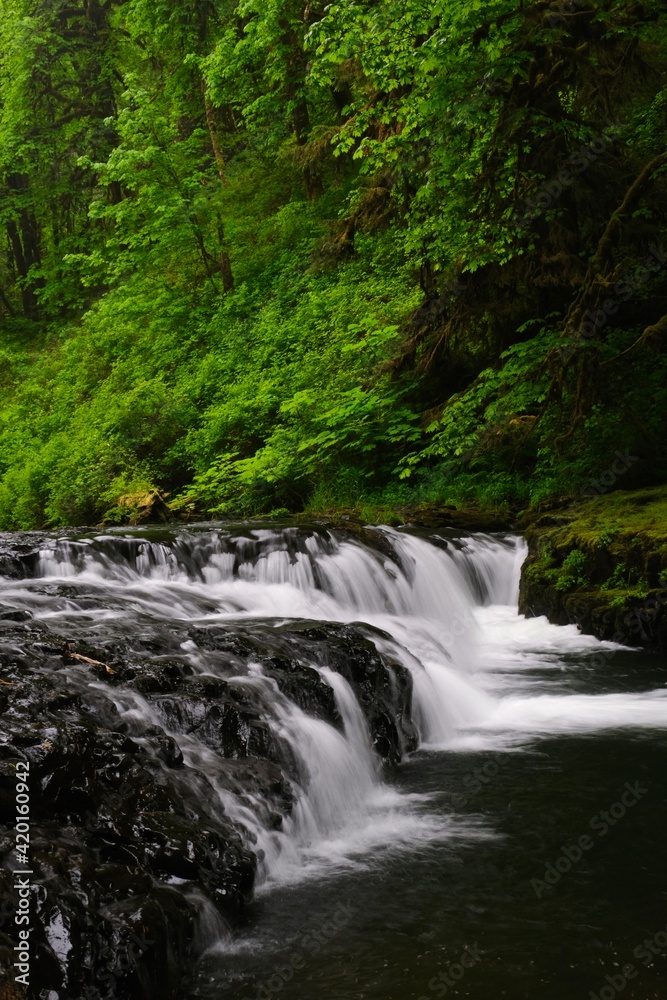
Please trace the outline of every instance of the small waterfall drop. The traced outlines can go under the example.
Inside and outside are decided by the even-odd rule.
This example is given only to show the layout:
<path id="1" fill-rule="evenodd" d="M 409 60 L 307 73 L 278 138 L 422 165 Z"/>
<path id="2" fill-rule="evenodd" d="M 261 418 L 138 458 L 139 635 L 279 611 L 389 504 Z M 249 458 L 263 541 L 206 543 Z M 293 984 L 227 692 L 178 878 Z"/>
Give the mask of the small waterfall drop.
<path id="1" fill-rule="evenodd" d="M 174 656 L 202 684 L 224 683 L 232 701 L 236 693 L 254 706 L 259 722 L 240 726 L 250 741 L 258 724 L 289 761 L 294 805 L 289 815 L 276 828 L 259 793 L 230 788 L 229 770 L 210 735 L 210 722 L 195 717 L 186 726 L 170 699 L 95 682 L 96 696 L 109 700 L 133 739 L 160 730 L 177 744 L 186 766 L 206 776 L 214 809 L 235 821 L 259 859 L 261 877 L 270 880 L 293 877 L 307 851 L 336 840 L 342 857 L 353 855 L 363 840 L 384 829 L 389 838 L 418 837 L 419 813 L 382 782 L 381 769 L 358 692 L 327 658 L 324 648 L 309 668 L 332 693 L 338 722 L 310 714 L 264 665 L 245 652 L 233 657 L 209 648 L 206 636 L 232 635 L 240 628 L 276 630 L 281 624 L 302 620 L 361 628 L 385 667 L 390 689 L 396 670 L 408 670 L 412 681 L 410 714 L 422 745 L 442 745 L 461 729 L 491 715 L 494 700 L 476 681 L 479 631 L 475 613 L 480 606 L 515 602 L 525 545 L 517 538 L 426 539 L 387 528 L 367 529 L 368 545 L 323 529 L 246 528 L 235 531 L 205 529 L 158 533 L 124 532 L 47 540 L 22 563 L 24 581 L 4 581 L 4 596 L 75 638 L 77 629 L 89 640 L 128 631 L 149 638 L 156 627 L 174 631 L 194 626 L 197 632 L 179 642 Z"/>

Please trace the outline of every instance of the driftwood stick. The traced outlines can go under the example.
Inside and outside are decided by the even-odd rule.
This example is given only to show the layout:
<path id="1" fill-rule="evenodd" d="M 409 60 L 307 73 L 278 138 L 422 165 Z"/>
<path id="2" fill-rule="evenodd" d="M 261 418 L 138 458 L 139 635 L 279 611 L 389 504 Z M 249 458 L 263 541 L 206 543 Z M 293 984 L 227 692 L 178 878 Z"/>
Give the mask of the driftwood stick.
<path id="1" fill-rule="evenodd" d="M 117 672 L 108 665 L 104 663 L 77 653 L 71 652 L 68 647 L 66 651 L 66 655 L 68 659 L 85 663 L 92 666 L 99 666 L 104 668 L 108 674 L 114 675 Z"/>

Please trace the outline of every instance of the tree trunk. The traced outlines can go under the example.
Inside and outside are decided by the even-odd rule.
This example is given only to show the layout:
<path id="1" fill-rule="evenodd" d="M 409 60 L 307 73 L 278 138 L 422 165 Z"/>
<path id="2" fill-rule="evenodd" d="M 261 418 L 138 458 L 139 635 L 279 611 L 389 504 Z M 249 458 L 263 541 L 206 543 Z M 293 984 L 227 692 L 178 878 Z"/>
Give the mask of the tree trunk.
<path id="1" fill-rule="evenodd" d="M 34 215 L 26 207 L 22 207 L 18 214 L 18 222 L 14 219 L 8 220 L 6 227 L 15 267 L 21 281 L 21 291 L 23 311 L 27 318 L 36 319 L 39 312 L 35 292 L 42 282 L 29 279 L 30 269 L 41 264 L 41 252 L 39 228 Z M 10 191 L 20 197 L 28 192 L 28 180 L 23 174 L 10 174 L 7 180 Z"/>
<path id="2" fill-rule="evenodd" d="M 212 148 L 221 184 L 225 187 L 230 185 L 225 173 L 224 158 L 218 136 L 215 115 L 215 111 L 208 95 L 206 81 L 202 79 L 202 86 L 207 124 Z M 223 289 L 225 293 L 232 291 L 234 287 L 234 278 L 229 253 L 224 249 L 225 241 L 224 225 L 220 219 L 218 228 L 220 245 L 219 268 L 223 284 Z"/>
<path id="3" fill-rule="evenodd" d="M 293 113 L 293 120 L 296 139 L 299 146 L 304 146 L 307 142 L 310 129 L 310 119 L 306 100 L 302 97 L 298 102 Z M 318 172 L 309 166 L 305 166 L 303 172 L 306 193 L 308 201 L 313 201 L 322 194 L 323 188 L 321 178 Z"/>

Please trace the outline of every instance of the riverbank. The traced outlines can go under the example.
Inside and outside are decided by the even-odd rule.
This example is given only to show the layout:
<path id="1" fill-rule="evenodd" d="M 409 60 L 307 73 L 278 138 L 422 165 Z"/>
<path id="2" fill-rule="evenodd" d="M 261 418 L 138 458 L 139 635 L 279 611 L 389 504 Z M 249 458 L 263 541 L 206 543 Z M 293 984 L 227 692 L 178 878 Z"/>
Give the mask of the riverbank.
<path id="1" fill-rule="evenodd" d="M 523 568 L 519 605 L 520 611 L 529 616 L 546 615 L 553 624 L 577 623 L 583 631 L 599 638 L 657 650 L 667 650 L 667 487 L 661 486 L 635 491 L 618 491 L 526 513 L 517 519 L 517 527 L 524 533 L 529 545 L 529 555 Z"/>

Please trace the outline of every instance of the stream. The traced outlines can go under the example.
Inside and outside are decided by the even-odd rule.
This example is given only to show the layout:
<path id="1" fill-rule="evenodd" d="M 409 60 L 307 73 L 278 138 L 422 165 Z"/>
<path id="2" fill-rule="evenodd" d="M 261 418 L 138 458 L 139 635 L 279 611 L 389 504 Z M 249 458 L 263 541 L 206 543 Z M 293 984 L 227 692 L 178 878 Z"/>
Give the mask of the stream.
<path id="1" fill-rule="evenodd" d="M 518 585 L 526 544 L 517 536 L 370 528 L 355 536 L 320 526 L 202 525 L 183 529 L 136 529 L 5 537 L 0 555 L 0 650 L 9 669 L 31 670 L 52 719 L 48 747 L 71 744 L 68 727 L 76 723 L 85 739 L 129 739 L 122 752 L 140 760 L 171 804 L 151 807 L 162 816 L 185 812 L 173 834 L 145 819 L 141 833 L 126 831 L 117 817 L 104 826 L 102 795 L 89 774 L 73 796 L 45 798 L 34 852 L 42 890 L 34 894 L 41 952 L 37 972 L 42 1000 L 80 1000 L 87 973 L 81 928 L 98 896 L 99 918 L 120 931 L 142 899 L 143 927 L 158 902 L 165 926 L 176 927 L 170 906 L 194 929 L 147 953 L 153 966 L 163 956 L 185 1000 L 421 1000 L 445 996 L 523 999 L 666 1000 L 667 984 L 667 675 L 663 659 L 517 614 Z M 81 830 L 92 813 L 76 877 L 91 886 L 107 863 L 117 897 L 121 867 L 142 872 L 124 908 L 88 888 L 64 907 L 57 901 L 73 878 L 48 859 L 51 818 Z M 126 983 L 117 971 L 104 987 L 98 970 L 91 996 L 142 999 L 160 995 L 159 983 L 141 970 Z M 224 840 L 232 877 L 225 873 L 181 826 L 196 821 L 198 830 Z M 3 708 L 6 746 L 32 748 L 18 702 Z M 151 839 L 159 846 L 144 854 L 130 845 Z M 100 943 L 99 966 L 113 967 Z M 13 868 L 6 844 L 2 866 Z"/>

